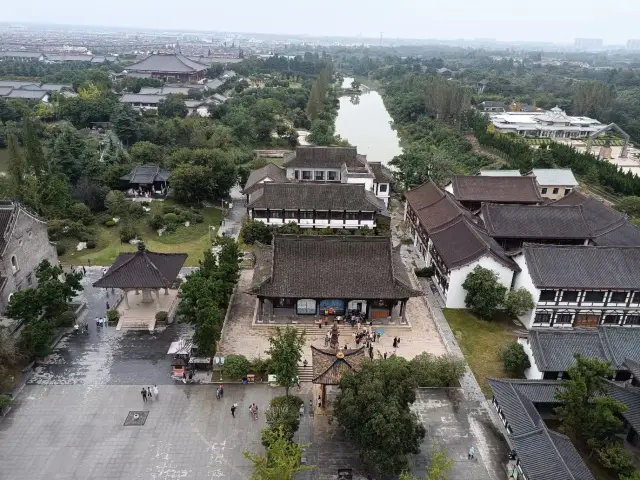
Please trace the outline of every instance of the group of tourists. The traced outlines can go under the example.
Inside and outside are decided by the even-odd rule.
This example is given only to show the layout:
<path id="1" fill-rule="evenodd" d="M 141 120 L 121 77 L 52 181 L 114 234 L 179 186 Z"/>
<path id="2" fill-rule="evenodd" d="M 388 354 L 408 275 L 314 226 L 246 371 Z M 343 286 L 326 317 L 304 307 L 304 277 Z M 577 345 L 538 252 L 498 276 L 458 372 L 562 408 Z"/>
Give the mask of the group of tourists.
<path id="1" fill-rule="evenodd" d="M 153 398 L 154 394 L 156 398 L 157 401 L 159 398 L 159 391 L 157 385 L 154 385 L 153 390 L 151 387 L 147 387 L 145 390 L 144 386 L 141 391 L 142 398 L 145 403 L 149 400 Z"/>

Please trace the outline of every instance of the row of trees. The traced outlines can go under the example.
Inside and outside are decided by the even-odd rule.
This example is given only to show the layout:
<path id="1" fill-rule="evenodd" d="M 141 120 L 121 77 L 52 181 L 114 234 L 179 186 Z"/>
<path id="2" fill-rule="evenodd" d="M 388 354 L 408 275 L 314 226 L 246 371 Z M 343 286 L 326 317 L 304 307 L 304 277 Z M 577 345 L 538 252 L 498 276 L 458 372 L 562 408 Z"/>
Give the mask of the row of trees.
<path id="1" fill-rule="evenodd" d="M 193 342 L 197 346 L 199 354 L 210 356 L 214 354 L 222 329 L 226 312 L 239 275 L 239 251 L 237 243 L 231 238 L 219 238 L 216 243 L 221 248 L 215 256 L 209 249 L 204 254 L 204 260 L 200 262 L 200 268 L 188 276 L 186 282 L 181 285 L 181 301 L 178 313 L 184 321 L 195 327 Z"/>

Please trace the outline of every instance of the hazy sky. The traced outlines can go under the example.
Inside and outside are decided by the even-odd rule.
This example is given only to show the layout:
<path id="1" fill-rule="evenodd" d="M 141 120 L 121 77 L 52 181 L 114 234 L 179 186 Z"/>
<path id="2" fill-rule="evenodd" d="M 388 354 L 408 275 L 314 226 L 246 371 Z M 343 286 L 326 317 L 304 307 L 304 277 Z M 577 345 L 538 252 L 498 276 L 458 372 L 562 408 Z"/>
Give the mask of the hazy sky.
<path id="1" fill-rule="evenodd" d="M 557 42 L 572 42 L 575 37 L 603 38 L 607 44 L 618 44 L 632 38 L 640 38 L 637 22 L 640 15 L 640 0 L 538 0 L 531 2 L 512 0 L 317 0 L 241 0 L 237 1 L 211 0 L 111 0 L 95 3 L 84 0 L 28 0 L 24 3 L 13 1 L 3 2 L 1 21 L 180 29 L 321 35 L 364 36 L 378 37 L 382 31 L 385 38 L 427 38 L 450 39 L 495 38 L 499 40 L 533 40 Z"/>

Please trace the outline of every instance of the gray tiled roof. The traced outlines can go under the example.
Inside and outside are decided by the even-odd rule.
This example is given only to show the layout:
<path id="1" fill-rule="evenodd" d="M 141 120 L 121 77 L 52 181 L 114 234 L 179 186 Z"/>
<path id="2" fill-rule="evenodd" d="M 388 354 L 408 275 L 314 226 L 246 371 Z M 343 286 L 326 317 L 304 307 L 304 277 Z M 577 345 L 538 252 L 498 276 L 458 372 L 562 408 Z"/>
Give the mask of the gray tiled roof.
<path id="1" fill-rule="evenodd" d="M 393 261 L 393 254 L 390 237 L 377 236 L 340 235 L 324 236 L 288 235 L 274 235 L 273 245 L 269 248 L 263 247 L 257 257 L 258 281 L 253 284 L 253 293 L 260 296 L 284 298 L 314 298 L 363 299 L 367 300 L 382 299 L 400 299 L 423 295 L 422 291 L 415 290 L 401 281 L 395 271 L 397 263 Z"/>
<path id="2" fill-rule="evenodd" d="M 393 177 L 390 171 L 380 162 L 369 162 L 369 165 L 374 174 L 376 183 L 393 183 Z"/>
<path id="3" fill-rule="evenodd" d="M 261 185 L 262 193 L 256 194 L 256 198 L 247 205 L 248 208 L 323 210 L 337 210 L 368 211 L 381 212 L 385 206 L 374 196 L 367 195 L 367 191 L 362 184 L 341 184 L 296 183 L 290 182 L 284 183 L 266 182 Z"/>
<path id="4" fill-rule="evenodd" d="M 68 84 L 48 84 L 44 83 L 39 87 L 43 90 L 54 91 L 58 92 L 63 90 L 64 89 L 72 90 L 72 85 Z"/>
<path id="5" fill-rule="evenodd" d="M 629 222 L 626 216 L 605 205 L 596 199 L 574 190 L 568 195 L 550 204 L 551 205 L 581 205 L 583 208 L 583 214 L 587 223 L 594 233 L 594 240 L 595 244 L 605 246 L 636 246 L 640 245 L 640 230 Z"/>
<path id="6" fill-rule="evenodd" d="M 482 208 L 482 216 L 486 228 L 491 237 L 512 238 L 551 239 L 590 239 L 593 235 L 583 215 L 581 206 L 524 205 L 514 204 L 493 204 L 483 203 Z"/>
<path id="7" fill-rule="evenodd" d="M 0 86 L 0 96 L 5 96 L 9 94 L 13 89 L 13 87 L 9 86 Z"/>
<path id="8" fill-rule="evenodd" d="M 626 370 L 625 361 L 629 360 L 640 361 L 640 329 L 611 326 L 600 326 L 596 328 L 579 328 L 563 330 L 551 329 L 535 329 L 530 332 L 530 340 L 532 351 L 539 371 L 566 371 L 575 364 L 574 354 L 579 354 L 585 357 L 597 358 L 611 363 L 614 370 Z"/>
<path id="9" fill-rule="evenodd" d="M 267 178 L 274 182 L 286 182 L 287 180 L 285 170 L 274 163 L 269 163 L 262 168 L 251 171 L 243 190 L 245 194 L 251 193 L 260 187 L 259 182 Z"/>
<path id="10" fill-rule="evenodd" d="M 488 169 L 486 170 L 480 170 L 479 175 L 484 176 L 494 176 L 513 177 L 517 177 L 521 176 L 520 171 L 518 170 L 496 170 Z"/>
<path id="11" fill-rule="evenodd" d="M 524 244 L 524 254 L 531 278 L 535 286 L 539 288 L 603 289 L 640 289 L 640 247 L 570 246 L 545 245 Z"/>
<path id="12" fill-rule="evenodd" d="M 547 429 L 542 420 L 538 429 L 521 435 L 512 435 L 511 439 L 519 459 L 521 468 L 529 480 L 595 480 L 593 476 L 569 438 L 563 435 Z"/>
<path id="13" fill-rule="evenodd" d="M 122 103 L 138 103 L 157 104 L 162 100 L 166 99 L 166 95 L 141 94 L 126 93 L 121 96 L 120 101 Z"/>
<path id="14" fill-rule="evenodd" d="M 512 430 L 508 435 L 519 459 L 520 465 L 529 480 L 594 480 L 592 475 L 570 440 L 565 436 L 548 429 L 532 402 L 527 396 L 520 391 L 522 385 L 530 382 L 515 380 L 488 379 L 489 384 L 506 420 Z M 555 386 L 538 385 L 544 389 L 543 397 L 548 400 L 550 389 Z"/>
<path id="15" fill-rule="evenodd" d="M 45 90 L 33 90 L 13 89 L 7 96 L 7 98 L 18 98 L 34 100 L 41 100 L 49 93 Z"/>
<path id="16" fill-rule="evenodd" d="M 147 251 L 143 244 L 139 244 L 137 252 L 129 253 L 121 253 L 103 277 L 94 283 L 93 287 L 106 288 L 169 288 L 177 277 L 188 255 L 180 253 L 156 253 Z"/>
<path id="17" fill-rule="evenodd" d="M 10 80 L 0 80 L 0 87 L 7 87 L 20 88 L 29 85 L 35 85 L 35 86 L 39 85 L 39 82 L 26 81 Z"/>
<path id="18" fill-rule="evenodd" d="M 542 201 L 533 177 L 476 176 L 468 176 L 454 175 L 452 179 L 453 193 L 456 199 L 460 201 L 490 202 L 501 203 L 541 203 Z"/>
<path id="19" fill-rule="evenodd" d="M 430 181 L 405 193 L 405 198 L 429 236 L 442 259 L 449 268 L 465 265 L 482 256 L 489 254 L 509 268 L 519 272 L 519 267 L 507 256 L 502 248 L 484 230 L 482 226 L 478 224 L 479 220 L 458 204 L 451 194 L 442 190 Z"/>
<path id="20" fill-rule="evenodd" d="M 42 53 L 38 52 L 16 51 L 0 51 L 0 57 L 11 57 L 34 58 L 38 58 L 43 55 Z"/>
<path id="21" fill-rule="evenodd" d="M 621 384 L 607 380 L 605 385 L 609 396 L 624 404 L 627 408 L 625 412 L 622 415 L 637 432 L 640 432 L 640 389 L 627 384 Z"/>
<path id="22" fill-rule="evenodd" d="M 215 79 L 213 79 L 207 82 L 206 85 L 209 89 L 214 90 L 218 88 L 224 84 L 225 83 L 221 80 L 217 78 Z"/>
<path id="23" fill-rule="evenodd" d="M 342 164 L 353 165 L 357 165 L 361 163 L 357 158 L 357 147 L 328 147 L 306 146 L 299 146 L 294 153 L 284 159 L 284 167 L 306 167 L 329 168 L 341 168 Z"/>
<path id="24" fill-rule="evenodd" d="M 636 377 L 639 381 L 640 379 L 640 361 L 635 361 L 628 358 L 624 360 L 624 364 L 634 377 Z"/>
<path id="25" fill-rule="evenodd" d="M 151 184 L 156 181 L 167 181 L 170 173 L 168 170 L 162 169 L 156 165 L 140 165 L 142 166 L 137 166 L 128 174 L 120 178 L 133 184 Z"/>
<path id="26" fill-rule="evenodd" d="M 567 186 L 574 187 L 579 185 L 570 169 L 555 168 L 557 169 L 533 169 L 531 173 L 535 176 L 537 183 L 541 186 Z"/>
<path id="27" fill-rule="evenodd" d="M 138 72 L 152 72 L 175 73 L 191 73 L 201 71 L 209 67 L 205 66 L 178 54 L 153 54 L 148 57 L 134 64 L 127 67 L 127 71 Z"/>

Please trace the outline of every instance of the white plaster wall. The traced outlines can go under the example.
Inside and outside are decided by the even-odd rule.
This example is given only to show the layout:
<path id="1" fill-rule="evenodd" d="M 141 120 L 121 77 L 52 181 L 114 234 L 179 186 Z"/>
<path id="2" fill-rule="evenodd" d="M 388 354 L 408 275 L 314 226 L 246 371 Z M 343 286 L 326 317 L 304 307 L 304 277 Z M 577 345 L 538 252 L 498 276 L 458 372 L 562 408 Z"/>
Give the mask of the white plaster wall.
<path id="1" fill-rule="evenodd" d="M 508 289 L 510 289 L 513 276 L 513 271 L 497 261 L 492 257 L 486 255 L 471 264 L 452 270 L 450 276 L 449 283 L 449 287 L 446 298 L 446 308 L 466 308 L 465 301 L 466 291 L 462 286 L 468 274 L 477 266 L 492 270 L 498 275 L 498 281 Z"/>
<path id="2" fill-rule="evenodd" d="M 516 277 L 514 287 L 515 289 L 526 288 L 532 295 L 534 303 L 538 302 L 540 295 L 540 290 L 534 284 L 530 274 L 526 263 L 524 254 L 520 254 L 512 258 L 518 264 L 521 269 L 521 272 L 516 273 Z M 535 314 L 535 309 L 533 309 L 519 317 L 520 322 L 529 330 L 532 328 Z"/>
<path id="3" fill-rule="evenodd" d="M 446 191 L 453 194 L 453 187 L 452 183 L 450 183 L 446 185 L 444 189 Z"/>
<path id="4" fill-rule="evenodd" d="M 533 355 L 531 345 L 527 338 L 519 338 L 517 342 L 523 346 L 524 350 L 528 357 L 531 365 L 532 366 L 524 371 L 526 379 L 532 379 L 536 380 L 543 379 L 543 374 L 538 368 Z"/>
<path id="5" fill-rule="evenodd" d="M 346 182 L 346 183 L 353 184 L 364 184 L 366 189 L 372 191 L 373 191 L 373 179 L 371 178 L 351 177 L 347 177 Z"/>

